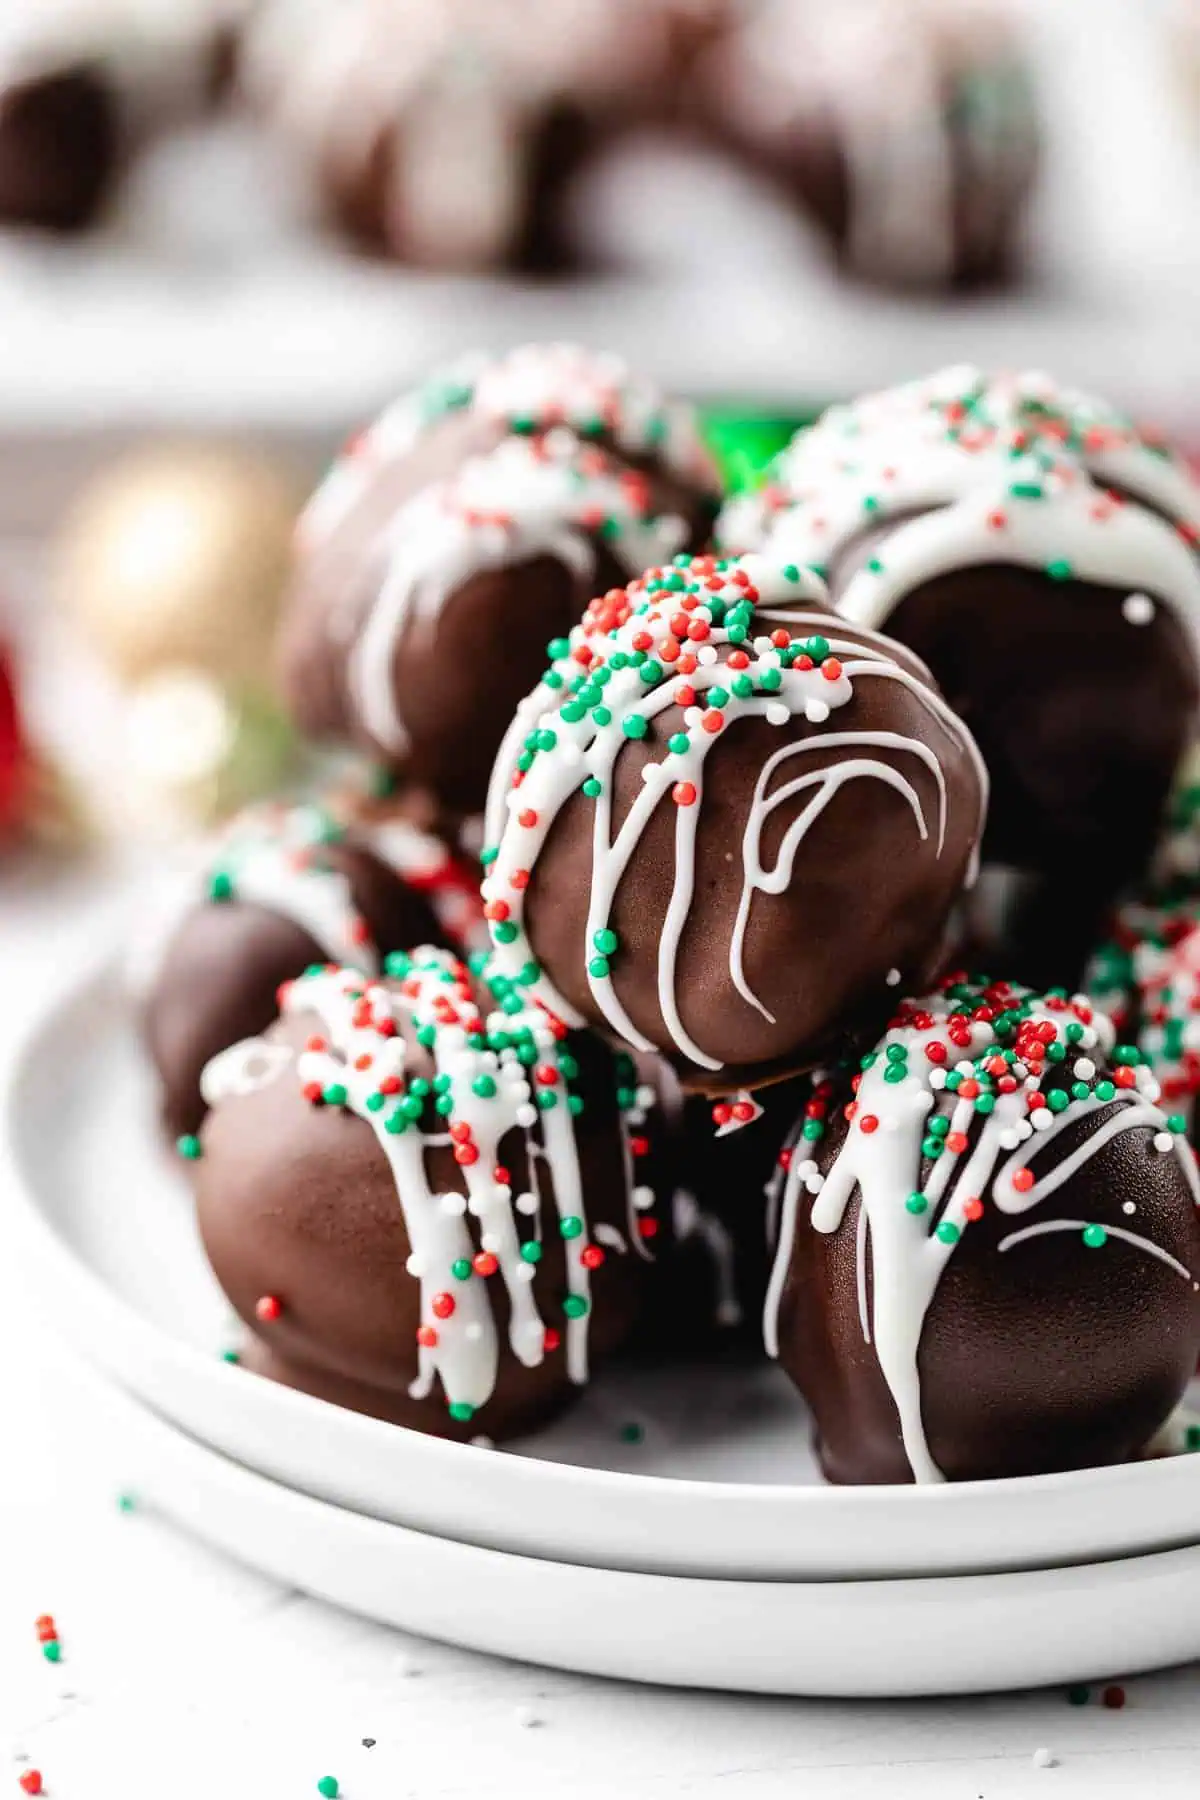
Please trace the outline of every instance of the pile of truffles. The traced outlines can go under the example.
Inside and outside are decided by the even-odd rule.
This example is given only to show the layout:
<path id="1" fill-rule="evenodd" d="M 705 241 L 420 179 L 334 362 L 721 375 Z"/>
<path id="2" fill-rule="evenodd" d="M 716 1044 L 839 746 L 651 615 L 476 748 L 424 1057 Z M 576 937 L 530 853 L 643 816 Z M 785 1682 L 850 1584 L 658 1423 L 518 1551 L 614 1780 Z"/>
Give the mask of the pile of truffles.
<path id="1" fill-rule="evenodd" d="M 216 1274 L 251 1334 L 242 1362 L 261 1374 L 394 1423 L 467 1440 L 528 1432 L 567 1404 L 606 1356 L 771 1355 L 805 1398 L 825 1473 L 835 1482 L 939 1482 L 1071 1469 L 1143 1455 L 1179 1402 L 1200 1351 L 1200 1189 L 1189 1132 L 1200 1079 L 1200 799 L 1180 778 L 1200 705 L 1200 487 L 1169 448 L 1103 404 L 1034 375 L 996 378 L 965 367 L 833 410 L 794 440 L 757 491 L 724 499 L 692 414 L 611 358 L 556 344 L 462 363 L 396 403 L 338 461 L 303 519 L 278 660 L 301 727 L 379 759 L 371 791 L 323 805 L 263 808 L 228 829 L 144 960 L 141 1004 L 169 1128 L 192 1176 L 201 1232 Z"/>
<path id="2" fill-rule="evenodd" d="M 1039 157 L 1038 95 L 1019 0 L 716 0 L 154 0 L 5 0 L 0 19 L 0 222 L 74 231 L 93 222 L 146 142 L 221 105 L 255 128 L 273 164 L 352 245 L 394 260 L 440 270 L 558 272 L 607 263 L 627 250 L 594 226 L 614 156 L 656 140 L 722 159 L 781 199 L 836 262 L 869 282 L 941 290 L 998 282 L 1013 274 Z"/>

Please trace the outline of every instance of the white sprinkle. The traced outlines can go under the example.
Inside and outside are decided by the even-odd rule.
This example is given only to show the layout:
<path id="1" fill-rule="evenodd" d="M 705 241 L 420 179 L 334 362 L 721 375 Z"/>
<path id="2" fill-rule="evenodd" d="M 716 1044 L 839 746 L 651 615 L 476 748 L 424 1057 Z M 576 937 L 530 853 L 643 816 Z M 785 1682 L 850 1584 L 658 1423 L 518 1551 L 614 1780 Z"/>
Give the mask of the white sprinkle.
<path id="1" fill-rule="evenodd" d="M 536 1271 L 533 1264 L 522 1262 L 516 1270 L 516 1277 L 518 1281 L 529 1283 L 534 1280 Z"/>
<path id="2" fill-rule="evenodd" d="M 644 1211 L 654 1206 L 655 1199 L 654 1190 L 648 1186 L 639 1186 L 633 1189 L 632 1198 L 635 1210 Z"/>
<path id="3" fill-rule="evenodd" d="M 1030 1117 L 1030 1122 L 1035 1131 L 1044 1131 L 1049 1129 L 1053 1122 L 1054 1116 L 1047 1107 L 1039 1107 L 1033 1111 Z"/>
<path id="4" fill-rule="evenodd" d="M 1090 1080 L 1096 1072 L 1096 1064 L 1089 1058 L 1080 1057 L 1073 1065 L 1073 1073 L 1079 1080 L 1084 1081 Z"/>
<path id="5" fill-rule="evenodd" d="M 780 702 L 772 702 L 767 705 L 765 712 L 765 717 L 770 724 L 777 726 L 785 725 L 790 721 L 791 713 L 787 705 Z"/>
<path id="6" fill-rule="evenodd" d="M 758 656 L 762 657 L 769 653 L 773 648 L 771 641 L 769 636 L 759 636 L 753 640 L 753 648 Z"/>
<path id="7" fill-rule="evenodd" d="M 1149 624 L 1155 615 L 1156 608 L 1150 597 L 1142 593 L 1134 593 L 1127 596 L 1122 604 L 1122 613 L 1128 623 L 1139 626 Z"/>
<path id="8" fill-rule="evenodd" d="M 1057 1759 L 1047 1747 L 1039 1747 L 1034 1751 L 1031 1759 L 1034 1767 L 1040 1769 L 1047 1769 L 1057 1766 Z"/>
<path id="9" fill-rule="evenodd" d="M 499 1254 L 502 1247 L 502 1241 L 495 1233 L 483 1232 L 480 1241 L 482 1250 L 491 1254 Z"/>
<path id="10" fill-rule="evenodd" d="M 522 1129 L 530 1129 L 537 1123 L 538 1115 L 537 1109 L 531 1105 L 523 1105 L 516 1110 L 515 1117 L 516 1122 Z"/>
<path id="11" fill-rule="evenodd" d="M 1028 1120 L 1018 1120 L 1014 1128 L 1020 1141 L 1025 1141 L 1033 1135 L 1033 1130 L 1032 1126 Z"/>
<path id="12" fill-rule="evenodd" d="M 1137 1209 L 1135 1203 L 1131 1201 L 1127 1201 L 1122 1204 L 1122 1211 L 1127 1215 L 1131 1216 L 1135 1214 Z"/>
<path id="13" fill-rule="evenodd" d="M 798 1173 L 803 1177 L 818 1173 L 818 1165 L 814 1159 L 809 1158 L 804 1160 L 800 1165 Z"/>
<path id="14" fill-rule="evenodd" d="M 464 1335 L 468 1341 L 477 1342 L 481 1340 L 483 1336 L 483 1326 L 475 1321 L 465 1326 Z M 522 1265 L 523 1269 L 527 1265 Z"/>
<path id="15" fill-rule="evenodd" d="M 659 783 L 671 778 L 663 765 L 651 762 L 643 765 L 641 772 L 641 778 L 646 784 Z"/>
<path id="16" fill-rule="evenodd" d="M 439 1196 L 438 1202 L 440 1209 L 446 1216 L 455 1217 L 461 1217 L 466 1213 L 468 1204 L 467 1196 L 456 1192 L 446 1192 Z"/>
<path id="17" fill-rule="evenodd" d="M 824 1184 L 825 1178 L 821 1174 L 817 1173 L 806 1177 L 804 1183 L 807 1192 L 814 1195 L 820 1192 Z"/>
<path id="18" fill-rule="evenodd" d="M 695 706 L 686 708 L 683 715 L 685 725 L 691 728 L 698 727 L 703 716 L 702 709 Z"/>
<path id="19" fill-rule="evenodd" d="M 712 666 L 717 662 L 718 654 L 716 647 L 710 644 L 704 644 L 697 653 L 697 660 L 701 666 Z"/>
<path id="20" fill-rule="evenodd" d="M 543 1721 L 533 1707 L 523 1704 L 516 1707 L 513 1715 L 515 1724 L 524 1729 L 532 1729 L 541 1726 Z"/>
<path id="21" fill-rule="evenodd" d="M 814 723 L 824 723 L 830 716 L 830 706 L 822 700 L 810 699 L 805 702 L 805 716 L 808 721 Z"/>
<path id="22" fill-rule="evenodd" d="M 1168 1132 L 1157 1132 L 1152 1140 L 1154 1149 L 1161 1153 L 1170 1152 L 1174 1146 L 1173 1136 Z"/>
<path id="23" fill-rule="evenodd" d="M 495 1450 L 495 1440 L 486 1434 L 480 1433 L 471 1438 L 469 1442 L 472 1447 L 484 1450 Z M 538 1329 L 544 1333 L 544 1328 L 539 1325 Z"/>
<path id="24" fill-rule="evenodd" d="M 1019 1141 L 1016 1131 L 1010 1128 L 1002 1131 L 998 1134 L 998 1141 L 1001 1147 L 1006 1150 L 1013 1150 L 1017 1148 Z"/>
<path id="25" fill-rule="evenodd" d="M 648 1109 L 656 1104 L 657 1097 L 654 1089 L 648 1085 L 639 1085 L 635 1092 L 635 1096 L 638 1107 Z"/>
<path id="26" fill-rule="evenodd" d="M 424 1272 L 426 1265 L 423 1259 L 414 1253 L 410 1255 L 406 1261 L 406 1272 L 415 1278 L 420 1279 Z"/>
<path id="27" fill-rule="evenodd" d="M 944 1089 L 948 1071 L 940 1067 L 934 1067 L 929 1072 L 928 1079 L 931 1086 L 936 1090 Z"/>
<path id="28" fill-rule="evenodd" d="M 896 986 L 900 984 L 902 978 L 900 970 L 896 968 L 890 968 L 885 978 L 887 985 L 892 986 Z"/>
<path id="29" fill-rule="evenodd" d="M 536 1195 L 527 1191 L 519 1195 L 515 1201 L 515 1209 L 524 1216 L 532 1216 L 538 1212 L 538 1200 Z"/>

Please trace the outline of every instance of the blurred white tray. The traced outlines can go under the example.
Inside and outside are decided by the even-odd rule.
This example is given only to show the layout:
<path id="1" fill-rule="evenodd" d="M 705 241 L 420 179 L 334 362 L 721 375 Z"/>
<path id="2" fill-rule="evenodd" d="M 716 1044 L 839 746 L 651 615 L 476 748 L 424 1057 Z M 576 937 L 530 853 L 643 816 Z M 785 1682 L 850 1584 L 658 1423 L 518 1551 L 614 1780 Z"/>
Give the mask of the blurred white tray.
<path id="1" fill-rule="evenodd" d="M 1200 1456 L 1023 1480 L 939 1488 L 832 1489 L 819 1484 L 807 1445 L 807 1420 L 778 1372 L 687 1370 L 598 1379 L 575 1410 L 516 1454 L 442 1443 L 328 1406 L 222 1363 L 217 1351 L 236 1338 L 227 1310 L 203 1260 L 180 1172 L 157 1138 L 152 1086 L 116 976 L 107 971 L 74 984 L 13 1058 L 0 1129 L 8 1163 L 0 1171 L 0 1194 L 19 1241 L 22 1275 L 44 1319 L 110 1379 L 196 1439 L 279 1482 L 356 1512 L 478 1546 L 598 1568 L 703 1577 L 833 1581 L 1037 1568 L 1166 1549 L 1200 1541 Z M 621 1425 L 632 1419 L 645 1429 L 640 1444 L 622 1442 Z"/>
<path id="2" fill-rule="evenodd" d="M 159 1420 L 153 1413 L 80 1370 L 122 1486 L 214 1545 L 276 1579 L 374 1619 L 467 1647 L 569 1670 L 679 1686 L 825 1696 L 885 1696 L 962 1693 L 1101 1679 L 1181 1662 L 1200 1653 L 1200 1548 L 1041 1572 L 847 1583 L 692 1579 L 569 1565 L 460 1544 L 371 1519 L 304 1496 L 240 1467 Z"/>

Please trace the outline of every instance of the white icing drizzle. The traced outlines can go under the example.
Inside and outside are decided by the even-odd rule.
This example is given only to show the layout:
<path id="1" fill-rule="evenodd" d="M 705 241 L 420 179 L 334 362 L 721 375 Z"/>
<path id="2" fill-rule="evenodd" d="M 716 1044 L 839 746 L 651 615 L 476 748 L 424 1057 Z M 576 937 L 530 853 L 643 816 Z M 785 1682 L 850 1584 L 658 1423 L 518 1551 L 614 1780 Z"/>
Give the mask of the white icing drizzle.
<path id="1" fill-rule="evenodd" d="M 489 1279 L 503 1283 L 509 1309 L 508 1346 L 524 1367 L 538 1366 L 546 1355 L 546 1329 L 534 1291 L 548 1193 L 565 1252 L 567 1275 L 565 1353 L 568 1378 L 579 1385 L 588 1379 L 588 1323 L 592 1302 L 589 1270 L 605 1256 L 589 1226 L 571 1099 L 575 1065 L 553 1024 L 536 1006 L 504 1007 L 513 990 L 502 981 L 493 990 L 498 1010 L 482 1017 L 465 968 L 448 952 L 425 947 L 395 962 L 397 978 L 384 984 L 347 969 L 313 970 L 292 983 L 285 997 L 284 1015 L 317 1020 L 318 1032 L 294 1060 L 295 1072 L 308 1097 L 347 1108 L 371 1127 L 392 1171 L 411 1249 L 408 1270 L 422 1287 L 415 1398 L 430 1394 L 437 1380 L 459 1418 L 485 1404 L 496 1386 L 501 1344 Z M 271 1040 L 251 1040 L 222 1054 L 204 1071 L 205 1092 L 212 1102 L 256 1090 L 293 1062 L 291 1052 Z M 430 1180 L 427 1151 L 453 1145 L 467 1193 L 435 1191 Z M 501 1166 L 502 1145 L 516 1131 L 526 1150 L 530 1191 L 517 1193 Z M 534 1047 L 537 1061 L 532 1074 L 518 1055 L 518 1043 Z M 446 1128 L 429 1125 L 436 1104 Z M 427 1048 L 415 1051 L 412 1040 L 420 1032 Z"/>
<path id="2" fill-rule="evenodd" d="M 511 431 L 542 434 L 561 426 L 586 439 L 601 431 L 623 456 L 653 457 L 685 481 L 707 488 L 713 478 L 693 407 L 670 398 L 616 356 L 570 344 L 553 342 L 521 346 L 496 359 L 480 351 L 466 353 L 390 404 L 373 424 L 353 437 L 310 500 L 299 524 L 299 543 L 304 551 L 321 546 L 355 509 L 383 471 L 414 452 L 424 436 L 451 412 L 469 411 Z"/>
<path id="3" fill-rule="evenodd" d="M 775 465 L 766 490 L 730 503 L 718 524 L 718 540 L 732 548 L 760 548 L 772 555 L 827 567 L 865 529 L 891 525 L 869 563 L 852 574 L 837 596 L 838 610 L 851 620 L 879 628 L 906 593 L 939 574 L 970 565 L 1011 564 L 1112 588 L 1167 604 L 1179 618 L 1200 658 L 1200 564 L 1191 548 L 1200 530 L 1200 488 L 1184 466 L 1098 400 L 1056 386 L 1040 373 L 990 378 L 974 368 L 959 367 L 827 412 L 815 426 L 799 433 Z"/>
<path id="4" fill-rule="evenodd" d="M 575 435 L 558 427 L 539 439 L 507 438 L 490 454 L 468 460 L 451 479 L 422 490 L 397 512 L 381 545 L 386 571 L 349 654 L 348 684 L 352 701 L 371 737 L 390 753 L 402 753 L 408 737 L 397 707 L 394 676 L 395 648 L 407 621 L 436 616 L 450 595 L 474 575 L 547 555 L 563 564 L 585 594 L 595 573 L 594 534 L 603 529 L 607 548 L 629 572 L 672 556 L 686 540 L 689 526 L 678 516 L 652 513 L 647 478 L 626 470 L 594 447 L 582 447 Z"/>
<path id="5" fill-rule="evenodd" d="M 758 716 L 781 726 L 800 716 L 819 727 L 852 700 L 855 678 L 894 680 L 919 697 L 955 747 L 972 761 L 982 797 L 969 841 L 977 848 L 986 804 L 986 774 L 970 733 L 939 697 L 893 660 L 887 639 L 841 638 L 835 618 L 803 606 L 825 592 L 812 572 L 751 555 L 718 572 L 710 559 L 700 559 L 681 573 L 700 595 L 648 594 L 643 581 L 628 589 L 628 617 L 609 630 L 606 603 L 598 602 L 539 686 L 520 708 L 496 760 L 487 806 L 487 837 L 497 851 L 482 888 L 492 912 L 498 966 L 516 976 L 532 957 L 521 923 L 526 878 L 560 809 L 586 780 L 599 786 L 593 797 L 590 897 L 586 931 L 590 991 L 614 1033 L 640 1050 L 655 1048 L 628 1016 L 603 965 L 597 968 L 591 950 L 607 930 L 618 888 L 655 809 L 669 798 L 676 802 L 674 883 L 659 941 L 656 992 L 667 1032 L 675 1048 L 697 1066 L 717 1071 L 723 1064 L 685 1031 L 677 1006 L 676 961 L 693 894 L 695 847 L 708 754 L 721 735 L 704 724 L 707 691 L 720 688 L 722 721 Z M 835 763 L 819 774 L 799 776 L 768 797 L 765 772 L 752 798 L 742 846 L 742 893 L 729 952 L 730 978 L 747 1002 L 770 1015 L 747 987 L 741 949 L 754 892 L 782 893 L 794 876 L 796 854 L 816 818 L 845 782 L 870 776 L 898 789 L 912 807 L 919 840 L 930 835 L 919 798 L 907 779 L 877 756 Z M 704 599 L 708 593 L 732 606 L 750 594 L 756 609 L 784 620 L 797 645 L 807 635 L 826 637 L 830 653 L 818 667 L 785 660 L 784 648 L 765 635 L 745 639 L 749 693 L 737 693 L 738 670 L 718 659 L 717 648 L 734 642 Z M 644 736 L 647 723 L 678 703 L 678 673 L 695 694 L 685 712 L 686 742 L 643 770 L 644 787 L 613 834 L 612 793 L 615 766 L 630 736 Z M 767 767 L 771 773 L 785 756 L 815 748 L 881 750 L 937 765 L 926 746 L 889 733 L 835 731 L 780 749 Z M 773 871 L 763 870 L 760 849 L 764 825 L 778 804 L 811 786 L 817 793 L 789 828 Z M 598 666 L 608 670 L 600 716 L 570 699 L 569 680 L 580 673 L 580 657 L 593 677 Z M 694 655 L 672 638 L 668 618 L 689 598 L 702 639 Z M 528 991 L 569 1024 L 583 1022 L 540 969 Z M 663 658 L 661 680 L 648 685 L 633 658 L 652 652 Z M 935 769 L 941 803 L 935 854 L 940 857 L 945 836 L 945 785 L 940 768 Z M 523 769 L 516 752 L 535 733 L 540 751 Z"/>
<path id="6" fill-rule="evenodd" d="M 1105 1228 L 1106 1238 L 1115 1238 L 1141 1250 L 1164 1264 L 1190 1284 L 1194 1281 L 1190 1270 L 1161 1246 L 1141 1235 L 1119 1226 L 1110 1225 Z M 1005 1252 L 1024 1242 L 1043 1236 L 1064 1232 L 1082 1233 L 1089 1226 L 1089 1221 L 1081 1219 L 1058 1219 L 1042 1221 L 1011 1234 L 1000 1241 L 997 1247 L 999 1252 Z"/>
<path id="7" fill-rule="evenodd" d="M 800 1191 L 814 1192 L 810 1226 L 819 1233 L 837 1232 L 856 1193 L 859 1198 L 856 1263 L 863 1331 L 895 1402 L 907 1460 L 918 1483 L 942 1480 L 925 1438 L 918 1358 L 924 1324 L 945 1268 L 984 1197 L 1003 1213 L 1021 1216 L 1057 1191 L 1117 1137 L 1140 1127 L 1165 1132 L 1169 1121 L 1156 1104 L 1158 1088 L 1145 1064 L 1132 1069 L 1129 1086 L 1117 1086 L 1105 1100 L 1090 1092 L 1055 1111 L 1035 1097 L 1042 1069 L 1055 1066 L 1029 1053 L 1039 1027 L 1049 1028 L 1062 1043 L 1064 1027 L 1073 1025 L 1076 1054 L 1095 1077 L 1095 1060 L 1113 1048 L 1113 1027 L 1083 1000 L 1036 1000 L 1017 989 L 1005 989 L 994 1010 L 1029 1002 L 1014 1039 L 1018 1059 L 1004 1066 L 1013 1091 L 995 1091 L 991 1111 L 977 1115 L 978 1063 L 999 1043 L 989 1021 L 971 1018 L 958 1026 L 963 1042 L 948 1036 L 953 1003 L 941 995 L 905 1004 L 905 1022 L 891 1027 L 861 1077 L 847 1137 L 821 1182 L 812 1159 L 800 1160 L 798 1135 L 792 1144 L 790 1165 L 774 1184 L 782 1187 L 778 1242 L 763 1321 L 768 1353 L 778 1356 L 778 1313 L 791 1261 Z M 1045 1148 L 1079 1120 L 1112 1107 L 1105 1121 L 1054 1167 L 1038 1177 L 1033 1166 Z M 957 1072 L 976 1089 L 953 1094 L 941 1150 L 921 1183 L 921 1163 L 948 1072 Z M 1200 1181 L 1189 1145 L 1174 1135 L 1170 1146 L 1195 1204 L 1200 1204 Z M 1122 1227 L 1096 1229 L 1147 1247 Z M 1006 1238 L 1002 1248 L 1033 1235 L 1031 1227 Z M 1172 1257 L 1150 1250 L 1192 1279 Z M 1066 1228 L 1062 1221 L 1046 1223 L 1045 1230 Z"/>

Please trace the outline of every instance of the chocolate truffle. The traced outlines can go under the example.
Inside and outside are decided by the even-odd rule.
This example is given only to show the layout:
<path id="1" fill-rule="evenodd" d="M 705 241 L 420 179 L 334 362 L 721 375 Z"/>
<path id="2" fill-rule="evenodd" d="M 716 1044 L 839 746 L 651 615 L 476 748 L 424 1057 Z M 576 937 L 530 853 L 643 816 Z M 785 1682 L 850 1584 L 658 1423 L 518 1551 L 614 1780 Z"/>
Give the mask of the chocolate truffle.
<path id="1" fill-rule="evenodd" d="M 172 1136 L 191 1138 L 207 1110 L 200 1081 L 204 1066 L 224 1048 L 265 1029 L 277 1015 L 277 989 L 313 963 L 351 964 L 367 974 L 378 974 L 386 952 L 417 939 L 465 948 L 479 942 L 478 871 L 439 840 L 396 817 L 349 825 L 319 806 L 262 805 L 239 815 L 207 852 L 206 866 L 177 893 L 166 894 L 166 915 L 135 954 L 133 975 L 142 995 L 142 1015 L 147 1044 L 161 1083 L 164 1120 Z"/>
<path id="2" fill-rule="evenodd" d="M 549 273 L 569 269 L 585 257 L 570 199 L 573 181 L 626 128 L 671 110 L 678 61 L 713 5 L 694 0 L 511 0 L 500 6 L 469 0 L 317 0 L 266 0 L 248 38 L 244 76 L 249 97 L 274 131 L 291 164 L 303 168 L 332 219 L 366 250 L 437 270 L 477 271 L 508 267 Z"/>
<path id="3" fill-rule="evenodd" d="M 949 912 L 973 869 L 985 808 L 985 777 L 969 732 L 946 706 L 924 666 L 905 649 L 829 613 L 820 579 L 799 567 L 753 557 L 681 559 L 597 600 L 518 714 L 495 768 L 486 824 L 484 897 L 499 967 L 568 1024 L 591 1023 L 627 1046 L 668 1056 L 686 1085 L 725 1093 L 813 1065 L 865 1021 L 886 1018 L 891 988 L 931 978 Z"/>
<path id="4" fill-rule="evenodd" d="M 566 1034 L 512 984 L 479 968 L 474 976 L 450 954 L 426 948 L 387 959 L 388 978 L 370 982 L 353 970 L 330 968 L 307 973 L 285 990 L 282 1019 L 264 1035 L 225 1052 L 204 1074 L 212 1105 L 196 1171 L 200 1230 L 216 1275 L 254 1338 L 244 1361 L 259 1373 L 374 1416 L 442 1436 L 507 1438 L 535 1425 L 566 1404 L 598 1360 L 626 1338 L 636 1318 L 655 1218 L 640 1176 L 649 1130 L 614 1056 L 594 1037 Z"/>
<path id="5" fill-rule="evenodd" d="M 1139 1455 L 1182 1397 L 1200 1346 L 1200 1196 L 1194 1158 L 1178 1127 L 1159 1107 L 1157 1084 L 1133 1047 L 1114 1045 L 1112 1026 L 1083 999 L 953 978 L 931 998 L 903 1002 L 882 1041 L 858 1065 L 815 1082 L 812 1106 L 785 1148 L 778 1191 L 778 1248 L 765 1317 L 767 1342 L 812 1409 L 823 1469 L 836 1482 L 872 1483 L 1003 1478 L 1118 1462 Z"/>
<path id="6" fill-rule="evenodd" d="M 515 708 L 544 665 L 546 643 L 569 632 L 590 596 L 707 537 L 716 477 L 686 409 L 675 408 L 614 360 L 559 345 L 520 350 L 496 363 L 473 362 L 397 403 L 336 467 L 301 522 L 294 582 L 281 635 L 279 659 L 284 692 L 299 725 L 311 734 L 362 742 L 432 790 L 450 813 L 480 812 L 493 759 Z"/>
<path id="7" fill-rule="evenodd" d="M 1179 458 L 1106 406 L 1034 374 L 994 379 L 962 367 L 831 411 L 786 450 L 763 493 L 730 504 L 720 527 L 721 542 L 824 567 L 836 607 L 848 621 L 887 631 L 921 656 L 980 745 L 993 786 L 983 859 L 1040 877 L 1042 885 L 1030 921 L 1038 974 L 1051 981 L 1077 979 L 1103 913 L 1146 865 L 1172 779 L 1191 738 L 1199 696 L 1200 565 L 1194 552 L 1200 520 L 1200 488 Z"/>
<path id="8" fill-rule="evenodd" d="M 847 0 L 768 0 L 744 11 L 742 21 L 704 62 L 696 89 L 708 135 L 717 131 L 801 207 L 845 268 L 865 279 L 890 286 L 960 288 L 1003 280 L 1019 259 L 1020 230 L 1038 159 L 1038 127 L 1031 74 L 1006 0 Z"/>

